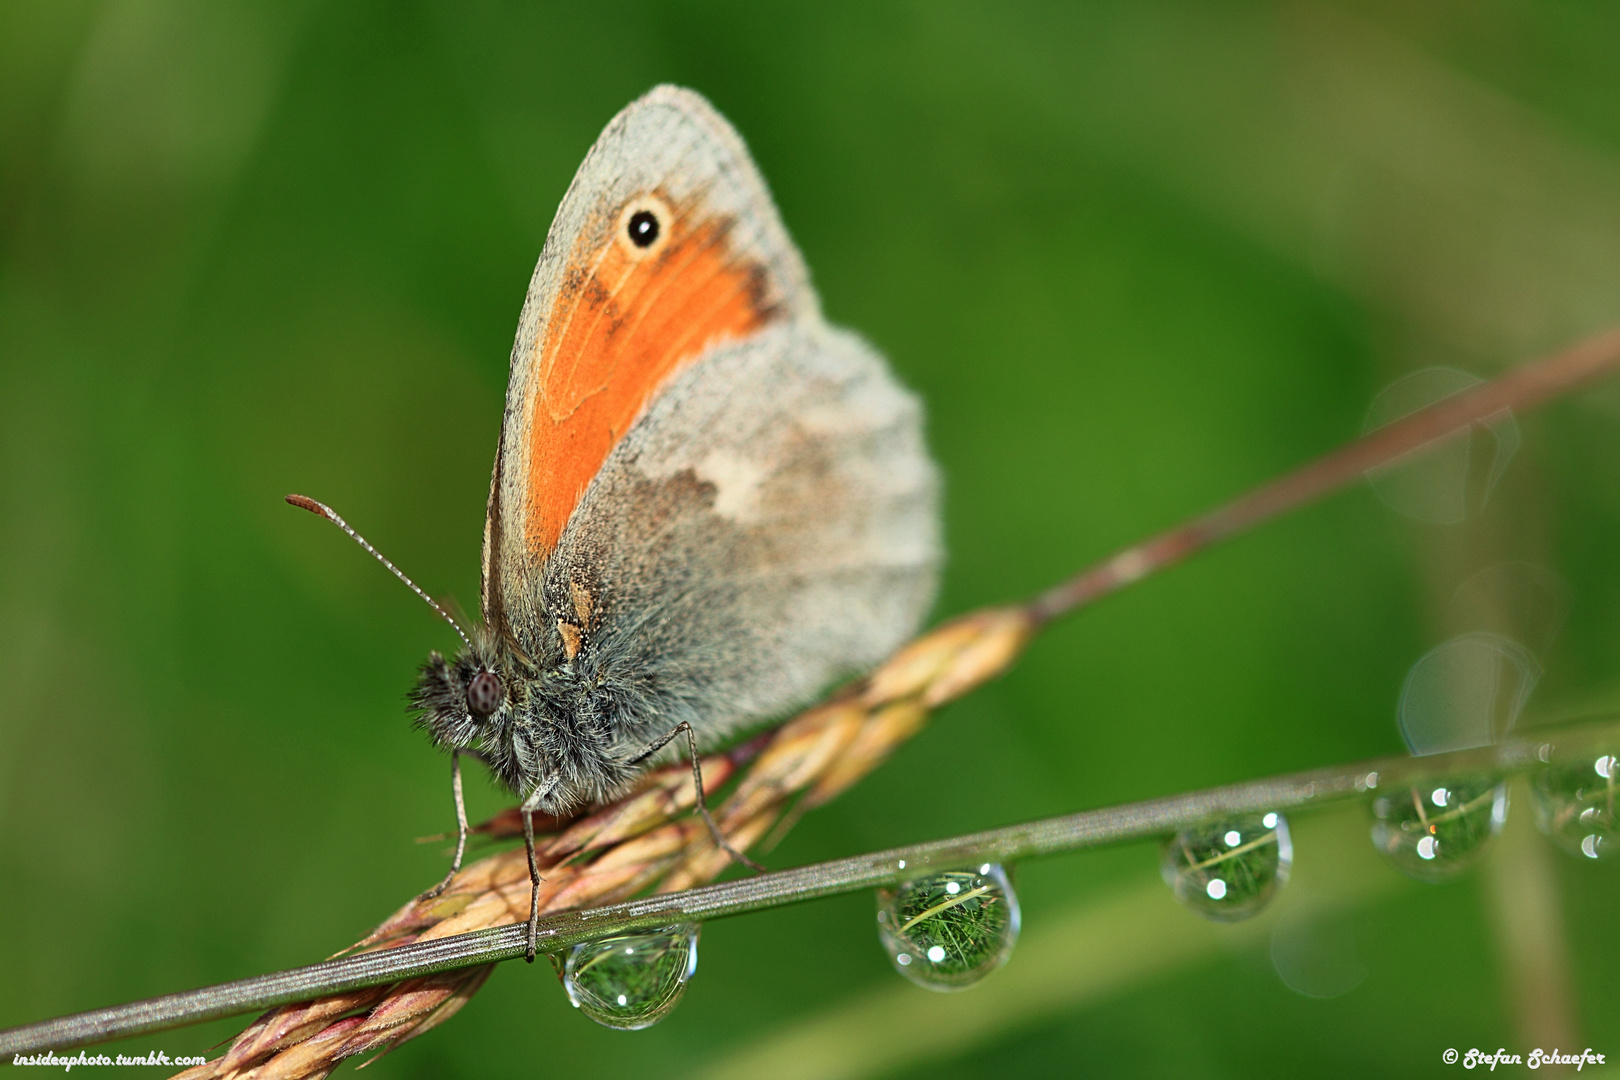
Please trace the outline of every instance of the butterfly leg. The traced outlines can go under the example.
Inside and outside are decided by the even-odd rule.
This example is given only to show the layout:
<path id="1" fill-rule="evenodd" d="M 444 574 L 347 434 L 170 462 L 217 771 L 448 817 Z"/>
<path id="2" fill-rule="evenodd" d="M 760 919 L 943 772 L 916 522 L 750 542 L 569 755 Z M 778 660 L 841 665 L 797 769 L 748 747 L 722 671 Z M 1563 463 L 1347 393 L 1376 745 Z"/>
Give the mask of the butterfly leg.
<path id="1" fill-rule="evenodd" d="M 536 957 L 539 913 L 539 890 L 543 879 L 539 872 L 535 842 L 532 815 L 539 802 L 552 789 L 544 785 L 538 787 L 520 807 L 523 824 L 527 859 L 531 882 L 531 910 L 528 923 L 527 950 L 525 956 L 526 962 L 532 963 Z"/>
<path id="2" fill-rule="evenodd" d="M 451 869 L 442 881 L 418 897 L 419 901 L 431 899 L 443 893 L 460 870 L 463 862 L 469 830 L 464 802 L 460 762 L 461 749 L 451 751 L 452 785 L 458 828 L 456 849 Z"/>
<path id="3" fill-rule="evenodd" d="M 721 833 L 711 815 L 707 805 L 695 733 L 689 723 L 682 722 L 655 743 L 648 747 L 627 763 L 632 765 L 640 763 L 655 754 L 682 732 L 686 734 L 695 787 L 696 805 L 716 845 L 734 860 L 758 872 L 765 872 L 766 868 L 733 847 Z"/>

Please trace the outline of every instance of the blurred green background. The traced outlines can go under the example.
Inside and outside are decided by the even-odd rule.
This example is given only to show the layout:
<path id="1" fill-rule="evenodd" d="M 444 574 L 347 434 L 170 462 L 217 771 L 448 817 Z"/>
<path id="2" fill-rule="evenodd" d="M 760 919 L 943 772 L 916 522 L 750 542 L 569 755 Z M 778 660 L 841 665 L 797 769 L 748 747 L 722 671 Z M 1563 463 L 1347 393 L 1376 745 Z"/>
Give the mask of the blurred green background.
<path id="1" fill-rule="evenodd" d="M 475 605 L 482 516 L 517 310 L 552 214 L 582 154 L 615 111 L 658 81 L 706 93 L 748 139 L 835 320 L 866 333 L 928 402 L 930 439 L 947 475 L 949 564 L 938 616 L 1023 595 L 1357 434 L 1378 391 L 1408 371 L 1441 364 L 1485 376 L 1620 318 L 1620 6 L 1509 1 L 1310 4 L 567 4 L 6 0 L 0 4 L 0 1026 L 307 963 L 346 945 L 443 872 L 439 847 L 411 843 L 450 824 L 445 764 L 405 722 L 403 695 L 426 650 L 454 644 L 432 613 L 336 532 L 280 502 L 292 490 L 327 500 L 430 591 Z M 461 1015 L 374 1066 L 373 1076 L 815 1075 L 841 1060 L 845 1075 L 1396 1076 L 1442 1074 L 1445 1047 L 1527 1050 L 1544 1037 L 1620 1056 L 1620 872 L 1566 859 L 1527 834 L 1522 799 L 1492 860 L 1456 884 L 1419 887 L 1377 861 L 1354 814 L 1298 823 L 1297 880 L 1282 895 L 1353 946 L 1359 986 L 1326 1000 L 1296 994 L 1274 972 L 1266 923 L 1214 928 L 1175 907 L 1147 844 L 1021 866 L 1026 939 L 1007 968 L 965 996 L 928 996 L 888 970 L 865 895 L 720 922 L 705 928 L 700 973 L 673 1018 L 643 1034 L 610 1033 L 571 1011 L 547 966 L 505 965 Z M 1508 558 L 1554 569 L 1573 600 L 1530 711 L 1546 717 L 1620 702 L 1620 394 L 1610 390 L 1519 418 L 1525 442 L 1490 502 L 1461 526 L 1432 526 L 1392 511 L 1364 486 L 1275 524 L 1054 628 L 1008 678 L 951 707 L 876 775 L 802 823 L 770 861 L 785 866 L 1031 818 L 1402 750 L 1394 707 L 1408 668 L 1460 626 L 1449 598 L 1475 572 Z M 239 1027 L 223 1022 L 122 1045 L 197 1054 Z M 503 805 L 478 779 L 473 812 Z"/>

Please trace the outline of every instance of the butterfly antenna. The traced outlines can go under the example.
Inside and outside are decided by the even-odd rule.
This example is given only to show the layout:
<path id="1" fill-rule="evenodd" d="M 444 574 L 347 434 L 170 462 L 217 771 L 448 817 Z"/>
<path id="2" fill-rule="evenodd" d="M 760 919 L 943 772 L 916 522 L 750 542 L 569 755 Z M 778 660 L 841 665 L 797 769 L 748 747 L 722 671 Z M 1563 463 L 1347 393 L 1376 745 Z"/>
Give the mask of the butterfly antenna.
<path id="1" fill-rule="evenodd" d="M 298 494 L 288 494 L 284 500 L 294 506 L 304 509 L 333 523 L 381 563 L 452 626 L 469 649 L 472 645 L 469 636 L 445 608 L 432 598 L 396 566 L 353 529 L 331 508 L 313 499 Z"/>

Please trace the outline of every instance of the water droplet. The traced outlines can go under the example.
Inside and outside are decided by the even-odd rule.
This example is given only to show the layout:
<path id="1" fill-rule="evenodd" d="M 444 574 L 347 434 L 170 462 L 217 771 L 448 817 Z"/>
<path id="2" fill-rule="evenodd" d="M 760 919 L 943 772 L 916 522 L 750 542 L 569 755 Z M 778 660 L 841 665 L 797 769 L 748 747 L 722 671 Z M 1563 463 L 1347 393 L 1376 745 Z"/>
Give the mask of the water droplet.
<path id="1" fill-rule="evenodd" d="M 1371 835 L 1374 845 L 1404 873 L 1416 879 L 1430 882 L 1451 879 L 1478 861 L 1507 819 L 1508 787 L 1498 776 L 1449 779 L 1444 786 L 1432 784 L 1397 789 L 1372 799 L 1369 804 L 1372 820 Z"/>
<path id="2" fill-rule="evenodd" d="M 1293 855 L 1285 817 L 1270 813 L 1218 821 L 1183 831 L 1165 845 L 1161 859 L 1161 872 L 1178 899 L 1203 916 L 1222 921 L 1236 921 L 1257 913 L 1287 879 Z"/>
<path id="3" fill-rule="evenodd" d="M 697 966 L 699 927 L 694 924 L 681 924 L 640 934 L 617 936 L 575 946 L 564 961 L 553 956 L 572 1004 L 595 1022 L 607 1027 L 624 1030 L 639 1030 L 659 1022 L 676 1006 Z"/>
<path id="4" fill-rule="evenodd" d="M 1520 443 L 1520 433 L 1511 413 L 1506 409 L 1469 428 L 1435 440 L 1365 475 L 1377 496 L 1392 509 L 1418 520 L 1434 524 L 1459 524 L 1484 507 Z M 1368 433 L 1478 384 L 1483 380 L 1464 372 L 1439 367 L 1418 370 L 1391 384 L 1374 400 L 1363 428 Z"/>
<path id="5" fill-rule="evenodd" d="M 1620 762 L 1614 755 L 1601 754 L 1555 763 L 1537 771 L 1530 785 L 1537 826 L 1565 851 L 1583 858 L 1598 860 L 1620 859 L 1620 829 L 1617 825 L 1616 806 L 1620 791 Z"/>
<path id="6" fill-rule="evenodd" d="M 1279 919 L 1272 932 L 1270 942 L 1271 959 L 1278 976 L 1289 988 L 1302 995 L 1317 998 L 1332 998 L 1348 992 L 1363 980 L 1365 972 L 1357 957 L 1355 938 L 1351 925 L 1342 915 L 1297 907 Z"/>
<path id="7" fill-rule="evenodd" d="M 909 980 L 929 990 L 952 991 L 967 988 L 1007 961 L 1019 933 L 1020 915 L 1017 897 L 1002 866 L 985 863 L 977 869 L 944 872 L 878 892 L 878 926 L 881 939 L 897 970 Z"/>
<path id="8" fill-rule="evenodd" d="M 1512 727 L 1541 676 L 1542 668 L 1536 657 L 1516 641 L 1489 632 L 1477 631 L 1456 636 L 1431 650 L 1413 665 L 1402 688 L 1398 709 L 1400 729 L 1412 753 L 1418 756 L 1494 744 Z"/>

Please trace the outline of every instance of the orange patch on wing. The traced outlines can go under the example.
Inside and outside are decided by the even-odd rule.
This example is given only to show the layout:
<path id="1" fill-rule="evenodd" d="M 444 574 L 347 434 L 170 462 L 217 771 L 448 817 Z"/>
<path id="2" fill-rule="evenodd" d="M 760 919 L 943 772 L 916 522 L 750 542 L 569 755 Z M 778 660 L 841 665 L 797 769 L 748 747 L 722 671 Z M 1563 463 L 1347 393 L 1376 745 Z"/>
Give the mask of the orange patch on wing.
<path id="1" fill-rule="evenodd" d="M 587 485 L 654 393 L 669 377 L 716 342 L 747 336 L 770 319 L 763 266 L 733 257 L 728 244 L 730 222 L 711 218 L 694 222 L 681 213 L 665 225 L 670 234 L 656 253 L 637 260 L 611 232 L 604 246 L 573 258 L 539 349 L 537 399 L 533 401 L 525 536 L 532 555 L 543 556 L 553 548 Z"/>

